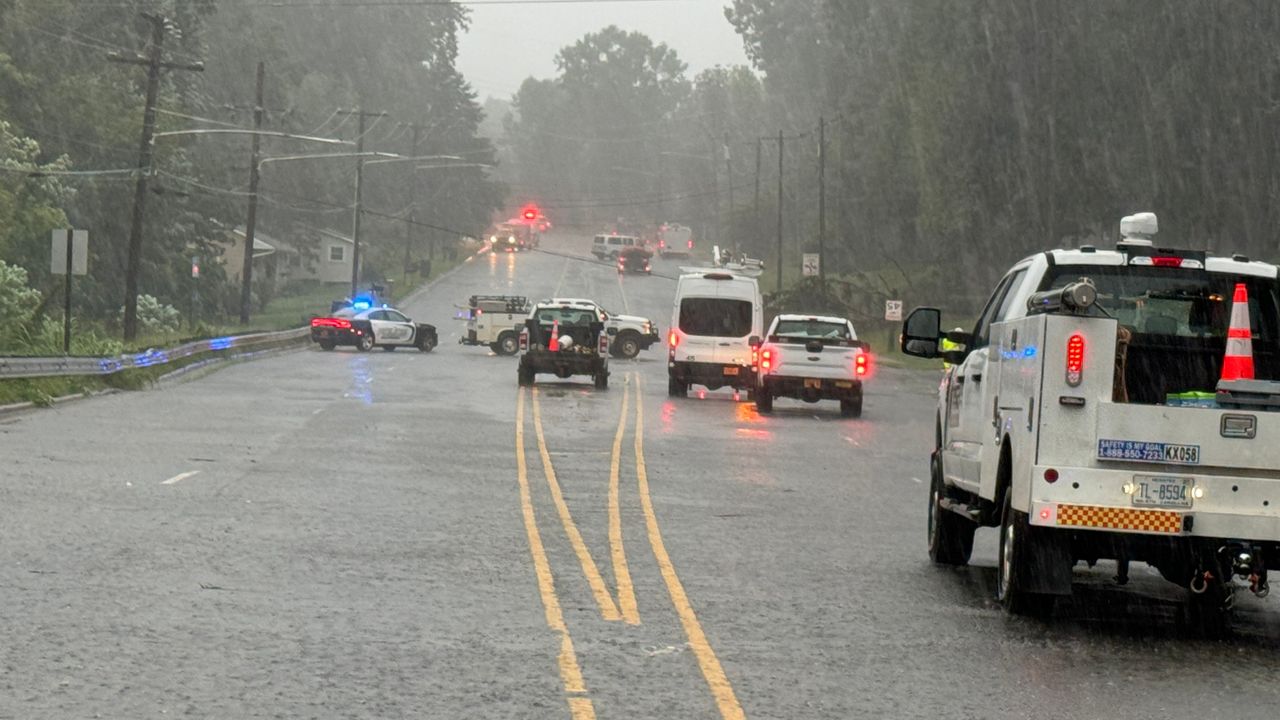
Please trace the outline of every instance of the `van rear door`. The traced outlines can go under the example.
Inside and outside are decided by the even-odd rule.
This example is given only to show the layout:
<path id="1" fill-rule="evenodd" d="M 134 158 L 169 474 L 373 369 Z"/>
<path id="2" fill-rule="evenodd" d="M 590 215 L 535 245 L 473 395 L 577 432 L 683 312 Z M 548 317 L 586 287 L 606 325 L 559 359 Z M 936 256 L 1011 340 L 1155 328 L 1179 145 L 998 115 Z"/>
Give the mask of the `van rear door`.
<path id="1" fill-rule="evenodd" d="M 680 301 L 678 327 L 683 336 L 680 348 L 677 348 L 678 360 L 690 362 L 702 362 L 741 366 L 750 364 L 750 354 L 747 342 L 752 332 L 755 308 L 751 299 L 716 294 L 681 297 Z"/>

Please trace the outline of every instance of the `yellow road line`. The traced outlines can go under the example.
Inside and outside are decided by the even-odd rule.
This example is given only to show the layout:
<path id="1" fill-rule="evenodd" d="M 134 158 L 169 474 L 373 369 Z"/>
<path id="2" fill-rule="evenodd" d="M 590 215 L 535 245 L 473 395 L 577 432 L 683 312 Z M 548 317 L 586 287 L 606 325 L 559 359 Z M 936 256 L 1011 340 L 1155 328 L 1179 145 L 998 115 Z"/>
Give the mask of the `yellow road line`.
<path id="1" fill-rule="evenodd" d="M 637 395 L 634 446 L 639 493 L 649 539 L 654 555 L 687 639 L 724 720 L 743 720 L 745 715 L 725 674 L 702 629 L 665 548 L 651 499 L 643 450 L 643 401 L 641 377 L 635 373 Z"/>
<path id="2" fill-rule="evenodd" d="M 622 537 L 622 527 L 619 502 L 619 484 L 621 460 L 621 450 L 628 416 L 630 387 L 626 386 L 623 393 L 622 407 L 612 449 L 608 499 L 608 533 L 614 578 L 618 596 L 618 602 L 623 620 L 630 624 L 639 624 L 640 620 L 633 586 L 627 563 Z"/>
<path id="3" fill-rule="evenodd" d="M 559 671 L 566 694 L 577 695 L 566 698 L 573 720 L 595 720 L 594 708 L 590 698 L 583 696 L 587 691 L 570 635 L 564 621 L 548 559 L 538 529 L 529 487 L 524 443 L 525 393 L 523 387 L 518 395 L 517 408 L 516 444 L 517 474 L 524 522 L 548 627 L 561 634 L 561 646 L 558 658 Z"/>
<path id="4" fill-rule="evenodd" d="M 621 615 L 608 589 L 573 520 L 567 504 L 564 499 L 547 447 L 541 421 L 539 393 L 535 386 L 532 393 L 533 421 L 539 451 L 542 460 L 545 476 L 564 529 L 581 565 L 589 586 L 605 620 L 611 621 L 621 619 Z"/>

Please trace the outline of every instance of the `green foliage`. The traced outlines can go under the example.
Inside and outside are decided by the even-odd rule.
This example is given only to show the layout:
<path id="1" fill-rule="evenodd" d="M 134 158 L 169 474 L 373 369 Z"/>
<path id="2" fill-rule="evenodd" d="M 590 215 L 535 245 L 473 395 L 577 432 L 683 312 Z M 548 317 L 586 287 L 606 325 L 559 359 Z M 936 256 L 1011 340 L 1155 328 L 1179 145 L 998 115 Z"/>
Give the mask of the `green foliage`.
<path id="1" fill-rule="evenodd" d="M 178 310 L 171 305 L 163 304 L 153 296 L 144 294 L 138 297 L 137 308 L 138 325 L 141 333 L 145 335 L 152 335 L 178 332 L 181 316 Z M 123 312 L 123 306 L 119 311 L 122 318 Z"/>
<path id="2" fill-rule="evenodd" d="M 10 265 L 0 259 L 0 317 L 5 318 L 5 322 L 0 323 L 0 348 L 13 346 L 30 325 L 41 300 L 41 293 L 28 285 L 28 275 L 25 269 Z"/>

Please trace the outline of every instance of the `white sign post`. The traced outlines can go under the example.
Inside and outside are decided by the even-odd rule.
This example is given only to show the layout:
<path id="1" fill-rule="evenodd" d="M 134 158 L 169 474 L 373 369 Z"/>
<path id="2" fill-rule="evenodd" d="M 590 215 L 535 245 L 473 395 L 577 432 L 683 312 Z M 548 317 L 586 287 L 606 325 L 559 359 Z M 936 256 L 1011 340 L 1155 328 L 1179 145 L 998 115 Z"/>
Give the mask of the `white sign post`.
<path id="1" fill-rule="evenodd" d="M 820 255 L 816 253 L 804 253 L 802 260 L 802 273 L 804 277 L 815 277 L 819 275 L 820 267 Z"/>
<path id="2" fill-rule="evenodd" d="M 893 322 L 901 322 L 903 318 L 902 312 L 903 308 L 903 304 L 901 300 L 885 300 L 885 320 Z"/>
<path id="3" fill-rule="evenodd" d="M 71 309 L 72 275 L 87 275 L 87 262 L 88 230 L 53 229 L 51 236 L 51 273 L 57 275 L 65 275 L 64 287 L 65 291 L 64 302 L 64 354 L 69 354 L 71 337 Z"/>

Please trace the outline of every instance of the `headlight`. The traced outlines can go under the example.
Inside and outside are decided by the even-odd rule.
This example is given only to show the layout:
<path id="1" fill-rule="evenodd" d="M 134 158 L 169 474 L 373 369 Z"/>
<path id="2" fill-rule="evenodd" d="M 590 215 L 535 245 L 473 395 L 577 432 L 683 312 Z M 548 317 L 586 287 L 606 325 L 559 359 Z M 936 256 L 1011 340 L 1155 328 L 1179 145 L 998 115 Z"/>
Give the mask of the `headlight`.
<path id="1" fill-rule="evenodd" d="M 653 323 L 650 321 L 645 321 L 644 328 L 645 334 L 653 334 Z"/>

